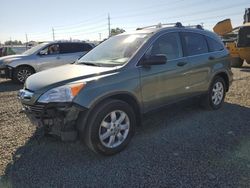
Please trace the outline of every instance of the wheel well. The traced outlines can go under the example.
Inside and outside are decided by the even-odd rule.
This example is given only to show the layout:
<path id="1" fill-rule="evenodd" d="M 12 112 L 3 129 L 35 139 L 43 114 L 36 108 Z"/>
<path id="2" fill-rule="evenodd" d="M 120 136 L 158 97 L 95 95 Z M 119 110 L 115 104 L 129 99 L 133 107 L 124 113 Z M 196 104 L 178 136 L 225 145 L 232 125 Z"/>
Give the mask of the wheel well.
<path id="1" fill-rule="evenodd" d="M 223 72 L 220 73 L 215 76 L 223 77 L 222 78 L 224 79 L 226 86 L 226 91 L 230 90 L 229 89 L 229 79 L 227 74 Z"/>
<path id="2" fill-rule="evenodd" d="M 28 65 L 24 64 L 26 65 L 20 65 L 14 68 L 16 69 L 22 67 L 28 67 L 32 69 L 34 73 L 36 72 L 34 68 L 32 66 Z"/>
<path id="3" fill-rule="evenodd" d="M 133 109 L 135 113 L 136 117 L 137 125 L 140 125 L 141 123 L 141 112 L 140 107 L 136 99 L 132 96 L 128 94 L 117 94 L 110 96 L 106 98 L 99 102 L 99 103 L 105 101 L 103 100 L 111 99 L 115 99 L 123 101 L 129 104 Z"/>

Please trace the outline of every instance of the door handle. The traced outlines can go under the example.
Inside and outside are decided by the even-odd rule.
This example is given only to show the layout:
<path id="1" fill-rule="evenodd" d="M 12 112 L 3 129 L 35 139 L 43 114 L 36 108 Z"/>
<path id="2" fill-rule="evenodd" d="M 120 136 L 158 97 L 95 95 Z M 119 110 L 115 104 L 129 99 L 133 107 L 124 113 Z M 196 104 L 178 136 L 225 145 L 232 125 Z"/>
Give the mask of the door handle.
<path id="1" fill-rule="evenodd" d="M 214 60 L 216 58 L 212 56 L 211 57 L 210 55 L 209 60 Z"/>
<path id="2" fill-rule="evenodd" d="M 177 66 L 184 66 L 188 63 L 186 62 L 179 62 L 178 61 Z"/>

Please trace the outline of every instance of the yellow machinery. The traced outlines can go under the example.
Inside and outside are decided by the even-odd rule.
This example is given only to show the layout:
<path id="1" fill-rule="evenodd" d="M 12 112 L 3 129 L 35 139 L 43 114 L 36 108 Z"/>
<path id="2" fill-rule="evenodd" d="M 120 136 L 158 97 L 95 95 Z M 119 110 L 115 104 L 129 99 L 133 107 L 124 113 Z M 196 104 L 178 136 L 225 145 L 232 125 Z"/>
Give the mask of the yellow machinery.
<path id="1" fill-rule="evenodd" d="M 243 65 L 244 59 L 249 65 L 250 63 L 250 13 L 250 8 L 247 8 L 244 17 L 244 24 L 238 27 L 234 28 L 232 27 L 230 18 L 217 23 L 213 28 L 214 32 L 221 36 L 224 43 L 229 51 L 232 58 L 232 66 L 235 67 L 240 67 Z"/>

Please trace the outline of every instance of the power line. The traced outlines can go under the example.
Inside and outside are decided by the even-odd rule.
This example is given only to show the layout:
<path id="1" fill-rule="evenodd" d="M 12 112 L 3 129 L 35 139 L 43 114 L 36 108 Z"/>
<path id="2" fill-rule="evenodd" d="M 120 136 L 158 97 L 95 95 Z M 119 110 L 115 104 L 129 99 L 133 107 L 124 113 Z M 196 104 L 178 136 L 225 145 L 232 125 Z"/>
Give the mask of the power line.
<path id="1" fill-rule="evenodd" d="M 90 19 L 88 19 L 78 23 L 67 25 L 55 26 L 56 29 L 63 28 L 69 28 L 73 26 L 74 27 L 78 26 L 79 25 L 83 25 L 84 24 L 93 22 L 95 20 L 99 20 L 97 21 L 102 20 L 103 20 L 103 15 L 105 14 L 100 14 L 100 15 Z M 98 18 L 100 19 L 95 19 Z"/>

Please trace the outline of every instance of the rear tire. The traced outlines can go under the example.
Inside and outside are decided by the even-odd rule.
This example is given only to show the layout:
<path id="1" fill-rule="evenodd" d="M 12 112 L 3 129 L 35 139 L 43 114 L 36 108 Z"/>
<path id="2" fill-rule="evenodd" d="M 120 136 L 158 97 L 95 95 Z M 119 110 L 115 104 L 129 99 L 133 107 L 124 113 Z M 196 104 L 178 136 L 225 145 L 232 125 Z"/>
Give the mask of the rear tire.
<path id="1" fill-rule="evenodd" d="M 202 98 L 201 105 L 206 109 L 211 110 L 215 110 L 219 109 L 223 105 L 226 92 L 226 86 L 225 81 L 222 77 L 218 76 L 216 76 L 213 81 L 209 89 L 208 93 L 204 96 Z"/>
<path id="2" fill-rule="evenodd" d="M 18 83 L 24 83 L 27 78 L 31 75 L 35 73 L 35 72 L 32 67 L 26 66 L 19 66 L 21 67 L 17 67 L 14 71 L 13 76 L 13 80 Z"/>
<path id="3" fill-rule="evenodd" d="M 136 123 L 136 119 L 134 111 L 130 105 L 120 100 L 107 100 L 100 104 L 95 107 L 91 113 L 89 118 L 87 122 L 86 128 L 83 134 L 84 138 L 86 145 L 92 150 L 97 153 L 105 155 L 112 155 L 117 153 L 123 150 L 128 144 L 134 135 Z"/>
<path id="4" fill-rule="evenodd" d="M 231 61 L 231 66 L 237 68 L 243 67 L 242 66 L 244 62 L 244 60 L 238 57 L 236 58 L 232 58 Z"/>

